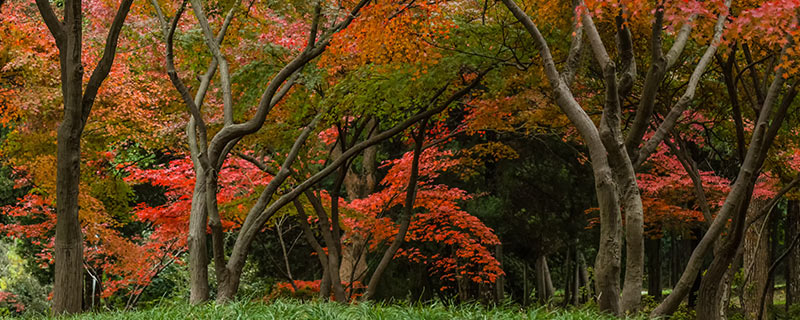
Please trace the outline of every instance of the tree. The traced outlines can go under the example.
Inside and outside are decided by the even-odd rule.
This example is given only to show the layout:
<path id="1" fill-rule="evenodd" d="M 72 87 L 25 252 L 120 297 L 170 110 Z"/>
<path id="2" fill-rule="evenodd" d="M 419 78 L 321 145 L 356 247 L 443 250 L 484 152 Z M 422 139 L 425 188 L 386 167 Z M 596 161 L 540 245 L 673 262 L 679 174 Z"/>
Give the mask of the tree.
<path id="1" fill-rule="evenodd" d="M 181 95 L 193 121 L 188 128 L 190 146 L 195 152 L 199 176 L 202 171 L 204 186 L 198 185 L 195 199 L 200 206 L 191 220 L 190 235 L 190 252 L 193 280 L 192 301 L 196 303 L 208 298 L 205 262 L 204 230 L 208 218 L 212 231 L 214 260 L 220 286 L 219 301 L 228 301 L 237 291 L 242 268 L 247 255 L 247 250 L 256 232 L 271 215 L 262 214 L 271 196 L 289 175 L 289 170 L 282 170 L 270 183 L 251 211 L 244 223 L 230 260 L 226 261 L 215 193 L 207 190 L 216 190 L 218 169 L 234 146 L 245 136 L 259 130 L 263 125 L 269 112 L 291 88 L 296 78 L 291 76 L 324 51 L 335 32 L 341 30 L 351 23 L 366 2 L 357 3 L 345 19 L 339 22 L 318 39 L 318 29 L 321 16 L 322 3 L 317 3 L 306 47 L 277 73 L 265 90 L 258 104 L 256 113 L 244 123 L 234 124 L 230 77 L 227 62 L 220 51 L 219 44 L 234 11 L 231 10 L 221 29 L 219 40 L 214 36 L 200 1 L 192 1 L 192 7 L 203 31 L 204 39 L 214 58 L 200 86 L 207 87 L 218 66 L 223 89 L 224 113 L 224 127 L 209 141 L 205 122 L 199 110 L 206 89 L 198 90 L 197 99 L 193 99 L 177 73 L 173 59 L 173 39 L 176 28 L 185 6 L 184 2 L 169 25 L 157 2 L 152 3 L 157 10 L 167 48 L 167 71 L 173 84 Z M 298 139 L 294 154 L 287 158 L 286 165 L 291 166 L 302 143 L 317 123 L 314 119 Z"/>
<path id="2" fill-rule="evenodd" d="M 80 156 L 81 136 L 98 91 L 102 83 L 108 75 L 114 60 L 119 35 L 133 1 L 125 0 L 121 2 L 108 33 L 103 56 L 93 70 L 85 89 L 83 87 L 83 75 L 84 71 L 82 59 L 83 13 L 82 0 L 65 0 L 63 21 L 58 19 L 48 0 L 35 1 L 43 19 L 55 41 L 58 49 L 61 68 L 62 93 L 64 104 L 64 117 L 58 131 L 57 206 L 57 220 L 55 240 L 55 278 L 53 311 L 57 314 L 80 312 L 82 302 L 82 258 L 83 254 L 80 225 L 78 217 L 78 196 L 80 184 Z"/>
<path id="3" fill-rule="evenodd" d="M 602 38 L 595 25 L 594 16 L 606 9 L 605 3 L 599 2 L 584 6 L 581 1 L 573 4 L 576 20 L 569 56 L 575 56 L 582 46 L 582 38 L 585 33 L 595 58 L 602 70 L 605 84 L 604 111 L 598 128 L 573 95 L 570 86 L 576 71 L 578 59 L 570 59 L 563 74 L 558 71 L 546 40 L 533 21 L 514 1 L 502 1 L 533 38 L 539 48 L 546 75 L 555 94 L 557 104 L 577 128 L 589 149 L 600 208 L 601 239 L 596 265 L 598 300 L 600 308 L 618 314 L 638 309 L 641 297 L 643 257 L 642 203 L 634 172 L 649 156 L 672 128 L 693 97 L 700 77 L 709 63 L 719 44 L 729 2 L 722 8 L 711 44 L 696 67 L 683 96 L 672 108 L 654 136 L 640 148 L 646 130 L 652 117 L 658 87 L 667 70 L 674 66 L 684 47 L 692 28 L 690 23 L 684 23 L 668 53 L 663 53 L 662 38 L 665 10 L 665 4 L 661 3 L 652 9 L 653 19 L 651 46 L 652 64 L 648 72 L 636 116 L 627 138 L 623 137 L 620 125 L 621 111 L 620 100 L 629 95 L 637 74 L 630 28 L 631 15 L 641 4 L 632 2 L 610 9 L 614 17 L 621 65 L 618 69 L 606 50 Z M 622 301 L 618 301 L 621 252 L 621 207 L 625 207 L 626 269 Z M 688 20 L 694 20 L 694 12 Z"/>

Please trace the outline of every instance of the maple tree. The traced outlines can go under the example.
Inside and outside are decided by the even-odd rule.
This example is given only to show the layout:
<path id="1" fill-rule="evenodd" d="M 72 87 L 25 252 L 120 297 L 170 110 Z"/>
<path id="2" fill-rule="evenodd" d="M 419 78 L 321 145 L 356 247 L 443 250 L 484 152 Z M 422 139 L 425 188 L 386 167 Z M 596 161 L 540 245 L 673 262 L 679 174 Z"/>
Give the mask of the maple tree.
<path id="1" fill-rule="evenodd" d="M 467 200 L 471 197 L 462 190 L 435 183 L 435 179 L 442 173 L 452 170 L 459 162 L 452 158 L 452 153 L 432 147 L 426 149 L 420 156 L 419 180 L 414 202 L 415 211 L 423 210 L 413 215 L 404 239 L 411 247 L 399 250 L 397 256 L 406 258 L 410 261 L 427 265 L 431 274 L 438 277 L 442 284 L 440 290 L 454 289 L 459 280 L 464 279 L 476 284 L 493 284 L 499 276 L 503 274 L 498 262 L 489 249 L 500 242 L 492 231 L 477 219 L 461 209 L 457 202 Z M 397 195 L 403 193 L 411 168 L 413 153 L 409 152 L 399 159 L 388 162 L 382 166 L 391 166 L 382 182 L 384 189 L 365 198 L 352 201 L 348 207 L 358 212 L 356 217 L 343 220 L 348 228 L 370 238 L 369 245 L 371 249 L 384 242 L 392 242 L 398 235 L 397 225 L 384 215 L 386 211 L 402 204 L 402 198 Z M 424 243 L 437 243 L 449 248 L 450 256 L 446 256 L 438 250 L 426 252 Z"/>

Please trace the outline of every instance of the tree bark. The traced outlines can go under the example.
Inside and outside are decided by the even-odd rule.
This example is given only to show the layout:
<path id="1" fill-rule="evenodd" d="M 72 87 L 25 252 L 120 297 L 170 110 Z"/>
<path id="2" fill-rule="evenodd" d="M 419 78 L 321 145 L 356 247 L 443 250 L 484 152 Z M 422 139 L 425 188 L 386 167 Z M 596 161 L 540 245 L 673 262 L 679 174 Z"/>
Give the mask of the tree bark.
<path id="1" fill-rule="evenodd" d="M 742 305 L 745 318 L 750 319 L 754 319 L 758 316 L 763 288 L 766 287 L 768 279 L 768 272 L 771 262 L 771 253 L 769 242 L 768 229 L 773 218 L 771 214 L 767 216 L 758 218 L 745 232 L 743 247 L 744 284 L 744 291 Z M 748 217 L 752 217 L 758 214 L 764 204 L 764 201 L 757 201 L 752 201 L 747 213 Z M 769 300 L 771 300 L 771 288 L 769 288 L 766 294 Z"/>
<path id="2" fill-rule="evenodd" d="M 537 294 L 539 302 L 543 304 L 547 304 L 553 296 L 555 290 L 553 285 L 551 276 L 547 262 L 547 259 L 545 255 L 538 255 L 535 265 L 536 273 L 536 286 Z"/>
<path id="3" fill-rule="evenodd" d="M 786 266 L 787 277 L 786 294 L 786 307 L 788 311 L 791 306 L 800 304 L 800 247 L 794 247 L 788 254 Z M 787 219 L 785 242 L 787 245 L 800 231 L 800 200 L 788 200 Z"/>
<path id="4" fill-rule="evenodd" d="M 581 267 L 579 263 L 579 254 L 578 249 L 576 246 L 574 256 L 573 254 L 574 260 L 574 271 L 572 276 L 574 280 L 573 286 L 573 290 L 572 305 L 576 306 L 580 305 L 581 301 Z"/>
<path id="5" fill-rule="evenodd" d="M 497 279 L 495 286 L 495 299 L 496 303 L 502 302 L 505 298 L 505 279 L 504 275 L 500 275 Z M 501 270 L 504 266 L 503 261 L 504 260 L 503 253 L 503 247 L 502 243 L 497 244 L 495 248 L 495 256 L 499 263 Z"/>
<path id="6" fill-rule="evenodd" d="M 80 312 L 82 307 L 83 259 L 83 240 L 78 212 L 78 197 L 80 181 L 80 132 L 74 127 L 79 125 L 74 118 L 74 111 L 65 110 L 65 118 L 58 130 L 57 183 L 57 217 L 55 243 L 55 277 L 53 303 L 53 310 L 55 314 Z M 76 71 L 77 77 L 64 81 L 65 93 L 65 109 L 70 109 L 70 104 L 75 105 L 67 96 L 75 92 L 80 96 L 80 86 L 82 82 L 82 72 Z M 76 65 L 81 66 L 79 61 Z"/>
<path id="7" fill-rule="evenodd" d="M 190 216 L 188 237 L 187 241 L 188 245 L 188 252 L 190 280 L 190 296 L 189 300 L 190 304 L 199 304 L 209 300 L 208 262 L 207 247 L 206 243 L 207 239 L 206 227 L 207 223 L 207 219 L 205 203 L 206 192 L 204 175 L 196 175 L 196 180 L 193 195 Z"/>

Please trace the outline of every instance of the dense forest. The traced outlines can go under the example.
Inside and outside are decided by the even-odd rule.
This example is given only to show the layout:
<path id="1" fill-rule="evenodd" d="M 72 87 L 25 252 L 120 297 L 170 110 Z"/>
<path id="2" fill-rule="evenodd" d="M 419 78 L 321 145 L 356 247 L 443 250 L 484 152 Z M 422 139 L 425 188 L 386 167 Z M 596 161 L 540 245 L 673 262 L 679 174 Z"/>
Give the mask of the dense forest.
<path id="1" fill-rule="evenodd" d="M 546 318 L 800 319 L 800 1 L 796 0 L 181 0 L 0 0 L 0 317 L 39 317 L 83 313 L 119 318 L 257 318 L 337 318 Z"/>

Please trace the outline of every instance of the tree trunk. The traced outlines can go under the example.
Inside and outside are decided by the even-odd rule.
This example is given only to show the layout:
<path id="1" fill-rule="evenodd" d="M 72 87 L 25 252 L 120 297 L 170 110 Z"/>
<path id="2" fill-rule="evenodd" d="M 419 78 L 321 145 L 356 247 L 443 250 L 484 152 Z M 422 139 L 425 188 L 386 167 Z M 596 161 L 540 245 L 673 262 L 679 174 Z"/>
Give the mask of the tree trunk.
<path id="1" fill-rule="evenodd" d="M 55 314 L 80 312 L 82 308 L 83 263 L 83 241 L 78 212 L 78 197 L 80 181 L 80 134 L 74 126 L 80 126 L 70 114 L 70 109 L 80 110 L 80 91 L 82 72 L 76 71 L 78 77 L 64 79 L 65 105 L 65 118 L 58 130 L 57 185 L 57 216 L 55 242 L 55 279 L 53 295 L 53 310 Z M 75 102 L 68 98 L 70 94 L 77 91 L 78 106 L 71 106 Z M 80 61 L 73 67 L 80 68 Z M 76 120 L 80 121 L 79 114 Z"/>
<path id="2" fill-rule="evenodd" d="M 86 311 L 96 310 L 100 308 L 101 304 L 102 282 L 102 270 L 87 270 L 87 276 L 84 277 L 84 287 L 83 310 Z M 98 274 L 92 274 L 93 271 Z"/>
<path id="3" fill-rule="evenodd" d="M 591 278 L 589 274 L 587 266 L 583 253 L 579 251 L 578 254 L 578 261 L 581 283 L 581 287 L 583 292 L 585 292 L 585 297 L 581 297 L 583 301 L 589 301 L 589 298 L 592 297 L 592 289 Z"/>
<path id="4" fill-rule="evenodd" d="M 366 252 L 365 248 L 368 244 L 364 240 L 356 236 L 350 238 L 350 242 L 342 247 L 342 252 L 340 272 L 340 280 L 344 283 L 348 284 L 355 281 L 362 281 L 366 273 L 367 269 Z"/>
<path id="5" fill-rule="evenodd" d="M 505 279 L 503 275 L 499 275 L 496 281 L 495 288 L 495 301 L 498 303 L 502 302 L 505 298 Z M 501 269 L 504 267 L 503 262 L 503 247 L 502 242 L 497 244 L 495 248 L 495 256 L 499 263 Z"/>
<path id="6" fill-rule="evenodd" d="M 530 295 L 530 293 L 528 289 L 528 269 L 529 267 L 527 263 L 524 263 L 523 266 L 523 285 L 522 283 L 523 289 L 523 307 L 527 307 L 528 303 L 528 299 Z"/>
<path id="7" fill-rule="evenodd" d="M 540 303 L 547 304 L 553 296 L 555 290 L 553 285 L 551 276 L 547 262 L 547 259 L 545 255 L 540 255 L 537 259 L 535 264 L 536 272 L 536 285 L 537 295 Z"/>
<path id="8" fill-rule="evenodd" d="M 768 213 L 768 216 L 755 220 L 745 232 L 743 248 L 744 286 L 742 306 L 745 318 L 750 319 L 756 319 L 759 313 L 760 301 L 765 286 L 768 280 L 768 272 L 771 262 L 771 252 L 769 244 L 769 234 L 772 215 Z M 763 205 L 763 201 L 758 201 L 754 200 L 748 210 L 747 215 L 749 219 L 754 219 Z M 771 301 L 771 289 L 767 289 L 767 301 Z"/>
<path id="9" fill-rule="evenodd" d="M 573 273 L 572 248 L 568 246 L 564 262 L 562 266 L 562 271 L 564 275 L 564 298 L 563 303 L 565 307 L 571 303 L 572 303 L 573 287 Z"/>
<path id="10" fill-rule="evenodd" d="M 794 247 L 788 255 L 786 265 L 787 274 L 786 279 L 786 304 L 787 312 L 792 305 L 800 304 L 800 247 Z M 789 244 L 792 240 L 800 231 L 800 200 L 789 200 L 787 207 L 786 233 L 784 243 Z"/>
<path id="11" fill-rule="evenodd" d="M 728 308 L 730 304 L 730 298 L 732 294 L 732 282 L 741 265 L 741 260 L 742 252 L 741 247 L 735 259 L 732 267 L 728 269 L 723 278 L 720 284 L 721 296 L 720 294 L 719 309 L 720 318 L 724 320 L 728 318 Z"/>
<path id="12" fill-rule="evenodd" d="M 723 239 L 723 243 L 719 249 L 715 251 L 714 259 L 703 277 L 699 292 L 699 303 L 696 310 L 697 314 L 697 319 L 708 320 L 720 319 L 722 315 L 720 312 L 722 291 L 721 284 L 724 276 L 735 258 L 738 248 L 743 237 L 745 221 L 748 211 L 753 209 L 749 198 L 753 190 L 753 184 L 750 183 L 745 198 L 739 200 L 737 207 L 738 211 L 731 224 L 730 233 Z"/>
<path id="13" fill-rule="evenodd" d="M 695 278 L 689 291 L 687 300 L 687 304 L 690 309 L 694 309 L 697 304 L 698 292 L 700 288 L 702 281 L 703 273 L 699 273 Z M 686 251 L 682 251 L 683 254 L 681 256 L 682 260 L 687 261 L 690 259 L 683 259 L 688 251 L 693 250 L 697 247 L 698 243 L 700 237 L 702 237 L 702 232 L 696 228 L 691 229 L 691 239 L 683 239 L 682 244 Z"/>
<path id="14" fill-rule="evenodd" d="M 573 277 L 574 281 L 573 286 L 573 292 L 572 305 L 576 306 L 580 305 L 581 301 L 581 266 L 579 262 L 579 252 L 576 246 L 574 256 L 573 254 L 574 260 L 574 268 Z"/>
<path id="15" fill-rule="evenodd" d="M 648 277 L 648 294 L 657 301 L 662 298 L 661 275 L 661 256 L 660 252 L 661 244 L 661 238 L 656 238 L 646 240 L 647 247 Z"/>
<path id="16" fill-rule="evenodd" d="M 331 285 L 330 276 L 328 271 L 327 266 L 324 266 L 323 271 L 323 275 L 321 280 L 320 289 L 320 295 L 319 295 L 321 299 L 327 299 L 330 295 L 331 289 Z"/>
<path id="17" fill-rule="evenodd" d="M 416 198 L 416 192 L 419 174 L 419 161 L 423 148 L 426 127 L 428 119 L 426 118 L 420 123 L 418 132 L 415 136 L 414 141 L 415 142 L 408 184 L 406 188 L 406 195 L 403 210 L 400 217 L 400 225 L 394 239 L 389 247 L 384 253 L 375 270 L 371 276 L 367 288 L 367 290 L 363 296 L 364 300 L 371 299 L 375 294 L 382 275 L 398 250 L 403 243 L 411 221 L 414 211 L 414 205 Z"/>
<path id="18" fill-rule="evenodd" d="M 63 119 L 57 131 L 56 224 L 54 253 L 55 261 L 55 276 L 53 292 L 53 314 L 72 313 L 80 312 L 82 307 L 83 271 L 83 241 L 79 216 L 80 156 L 82 133 L 98 91 L 110 70 L 114 59 L 119 33 L 130 8 L 133 0 L 123 0 L 112 22 L 105 45 L 102 57 L 93 71 L 84 91 L 83 83 L 84 69 L 82 61 L 82 30 L 83 20 L 81 0 L 67 0 L 64 4 L 63 22 L 59 21 L 48 1 L 36 0 L 37 6 L 44 21 L 55 40 L 59 53 L 62 93 L 64 106 Z"/>
<path id="19" fill-rule="evenodd" d="M 207 213 L 205 203 L 206 192 L 204 174 L 197 174 L 192 201 L 187 242 L 189 251 L 188 252 L 190 280 L 190 296 L 189 300 L 190 304 L 199 304 L 209 300 L 208 262 L 207 245 L 207 235 L 206 231 L 207 221 Z M 202 170 L 195 170 L 196 174 L 202 172 Z"/>
<path id="20" fill-rule="evenodd" d="M 55 314 L 80 312 L 82 307 L 83 265 L 83 241 L 79 217 L 79 203 L 81 134 L 83 129 L 82 114 L 82 96 L 83 68 L 81 59 L 82 47 L 82 5 L 80 0 L 70 0 L 65 3 L 65 19 L 63 27 L 66 42 L 61 44 L 60 51 L 62 89 L 64 108 L 64 117 L 57 131 L 57 162 L 56 201 L 57 215 L 55 241 L 55 278 L 53 296 L 53 310 Z"/>

